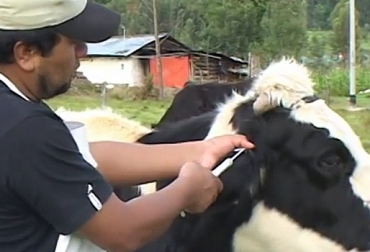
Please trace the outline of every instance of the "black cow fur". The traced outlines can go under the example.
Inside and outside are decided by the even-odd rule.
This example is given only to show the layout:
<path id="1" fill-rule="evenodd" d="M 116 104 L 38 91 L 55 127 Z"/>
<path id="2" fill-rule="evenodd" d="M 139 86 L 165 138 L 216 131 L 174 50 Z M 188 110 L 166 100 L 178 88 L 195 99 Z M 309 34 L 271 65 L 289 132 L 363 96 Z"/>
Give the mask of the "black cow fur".
<path id="1" fill-rule="evenodd" d="M 173 122 L 202 114 L 214 110 L 217 106 L 217 104 L 224 102 L 226 98 L 230 97 L 233 91 L 243 94 L 250 89 L 253 79 L 253 78 L 242 81 L 229 83 L 213 82 L 202 84 L 193 84 L 184 86 L 184 88 L 175 95 L 171 104 L 157 124 L 152 124 L 152 128 L 160 127 L 166 123 Z"/>
<path id="2" fill-rule="evenodd" d="M 224 189 L 215 203 L 204 213 L 196 215 L 189 214 L 184 218 L 179 216 L 168 231 L 160 237 L 137 252 L 232 252 L 232 237 L 237 227 L 249 221 L 254 204 L 263 201 L 267 207 L 286 214 L 302 227 L 307 228 L 335 241 L 349 250 L 356 248 L 360 250 L 370 249 L 370 213 L 361 200 L 352 192 L 349 178 L 355 166 L 355 161 L 341 141 L 329 137 L 328 131 L 309 124 L 298 123 L 289 118 L 289 109 L 277 108 L 257 117 L 253 112 L 252 102 L 246 102 L 235 109 L 231 123 L 238 133 L 246 135 L 255 144 L 256 148 L 247 152 L 238 159 L 233 166 L 219 176 L 224 184 Z M 216 113 L 211 111 L 194 117 L 165 125 L 155 131 L 140 138 L 138 142 L 149 144 L 182 142 L 205 139 Z M 158 190 L 170 184 L 172 180 L 158 182 Z"/>

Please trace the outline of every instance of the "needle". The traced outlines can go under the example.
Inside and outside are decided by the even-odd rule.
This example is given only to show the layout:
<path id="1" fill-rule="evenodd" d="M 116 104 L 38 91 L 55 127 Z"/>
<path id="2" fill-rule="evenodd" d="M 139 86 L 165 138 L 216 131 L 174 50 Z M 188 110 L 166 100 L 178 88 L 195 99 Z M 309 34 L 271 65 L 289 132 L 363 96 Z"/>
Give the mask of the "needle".
<path id="1" fill-rule="evenodd" d="M 242 154 L 245 150 L 244 148 L 239 148 L 241 149 L 236 149 L 237 153 L 233 156 L 230 158 L 225 159 L 225 160 L 212 171 L 213 174 L 218 177 L 222 173 L 233 164 L 234 160 Z"/>

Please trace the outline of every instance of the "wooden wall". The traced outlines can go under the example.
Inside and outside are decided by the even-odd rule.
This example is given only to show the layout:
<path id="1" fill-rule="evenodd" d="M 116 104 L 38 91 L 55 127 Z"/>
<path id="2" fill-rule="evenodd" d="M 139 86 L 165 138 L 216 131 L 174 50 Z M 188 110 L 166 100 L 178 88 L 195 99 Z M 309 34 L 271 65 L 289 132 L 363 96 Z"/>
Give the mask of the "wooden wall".
<path id="1" fill-rule="evenodd" d="M 207 82 L 211 82 L 215 81 L 222 82 L 236 81 L 242 79 L 242 77 L 233 73 L 227 72 L 227 68 L 237 68 L 241 66 L 238 63 L 218 57 L 213 56 L 204 54 L 193 54 L 190 58 L 190 67 L 191 71 L 190 72 L 191 76 L 190 80 L 196 82 L 204 83 Z M 221 71 L 221 63 L 223 67 L 223 71 Z"/>

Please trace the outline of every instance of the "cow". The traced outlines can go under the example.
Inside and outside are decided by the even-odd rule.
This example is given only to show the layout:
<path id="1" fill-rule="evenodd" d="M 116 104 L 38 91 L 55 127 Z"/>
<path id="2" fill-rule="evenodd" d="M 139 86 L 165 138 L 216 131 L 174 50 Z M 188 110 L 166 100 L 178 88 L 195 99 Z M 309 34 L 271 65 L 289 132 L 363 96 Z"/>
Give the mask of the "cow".
<path id="1" fill-rule="evenodd" d="M 55 109 L 55 113 L 67 121 L 78 121 L 84 124 L 86 127 L 87 138 L 89 142 L 102 141 L 112 141 L 131 142 L 135 141 L 140 137 L 152 131 L 150 128 L 144 126 L 140 123 L 136 121 L 123 116 L 115 112 L 110 107 L 87 109 L 80 111 L 75 111 L 62 107 Z"/>
<path id="2" fill-rule="evenodd" d="M 225 189 L 215 203 L 204 214 L 179 216 L 169 231 L 156 241 L 143 248 L 143 251 L 239 251 L 247 252 L 268 251 L 365 251 L 370 250 L 370 211 L 366 204 L 370 191 L 370 157 L 363 147 L 358 137 L 347 123 L 314 94 L 314 85 L 306 68 L 293 60 L 282 60 L 269 66 L 244 95 L 234 93 L 230 99 L 217 109 L 201 115 L 169 124 L 140 138 L 138 142 L 150 144 L 159 143 L 172 143 L 205 139 L 224 134 L 244 134 L 255 143 L 256 149 L 248 152 L 221 176 Z M 158 182 L 158 190 L 169 184 L 173 180 Z M 156 247 L 164 244 L 166 249 L 153 249 Z"/>
<path id="3" fill-rule="evenodd" d="M 151 125 L 154 128 L 160 127 L 165 124 L 198 115 L 215 109 L 219 104 L 224 102 L 233 92 L 244 93 L 250 88 L 253 78 L 236 82 L 220 83 L 222 82 L 211 82 L 202 84 L 196 83 L 186 84 L 174 97 L 170 105 L 158 122 Z"/>
<path id="4" fill-rule="evenodd" d="M 370 157 L 363 147 L 360 140 L 345 120 L 327 106 L 324 101 L 315 96 L 314 85 L 307 68 L 292 59 L 283 59 L 269 65 L 244 94 L 233 93 L 225 102 L 207 113 L 170 123 L 143 135 L 136 142 L 148 144 L 185 142 L 206 139 L 225 134 L 243 134 L 257 146 L 241 155 L 230 168 L 219 176 L 224 185 L 224 189 L 216 200 L 204 213 L 179 215 L 165 233 L 136 252 L 256 252 L 284 252 L 309 251 L 321 252 L 370 251 L 370 210 L 367 203 L 370 198 Z M 172 182 L 174 178 L 157 182 L 157 190 L 160 190 Z"/>

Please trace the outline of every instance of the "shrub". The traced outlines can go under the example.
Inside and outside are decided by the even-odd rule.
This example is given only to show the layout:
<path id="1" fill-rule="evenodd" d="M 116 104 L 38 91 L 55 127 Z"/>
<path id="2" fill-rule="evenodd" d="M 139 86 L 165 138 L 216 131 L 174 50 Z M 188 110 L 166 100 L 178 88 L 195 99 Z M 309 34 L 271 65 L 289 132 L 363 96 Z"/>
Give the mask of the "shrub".
<path id="1" fill-rule="evenodd" d="M 349 96 L 350 76 L 349 70 L 345 68 L 341 68 L 337 67 L 339 68 L 334 68 L 326 72 L 322 72 L 316 71 L 313 72 L 313 78 L 316 83 L 316 91 L 320 93 L 328 92 L 326 91 L 330 89 L 330 95 L 337 96 Z M 363 90 L 370 89 L 370 73 L 368 69 L 360 67 L 356 68 L 356 93 Z"/>

